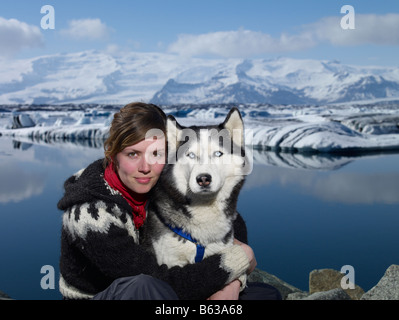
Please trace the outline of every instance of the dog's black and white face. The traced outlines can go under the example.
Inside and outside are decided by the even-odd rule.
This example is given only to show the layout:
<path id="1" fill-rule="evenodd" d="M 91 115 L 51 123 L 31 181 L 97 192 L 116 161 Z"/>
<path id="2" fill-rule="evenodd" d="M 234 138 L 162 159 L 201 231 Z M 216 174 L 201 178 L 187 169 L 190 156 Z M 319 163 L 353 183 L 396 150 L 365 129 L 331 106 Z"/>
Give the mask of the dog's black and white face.
<path id="1" fill-rule="evenodd" d="M 197 249 L 196 245 L 190 241 L 181 241 L 181 237 L 177 237 L 164 223 L 181 228 L 206 247 L 205 257 L 218 253 L 225 248 L 233 244 L 234 235 L 233 223 L 237 215 L 236 209 L 239 192 L 244 182 L 245 176 L 252 168 L 252 162 L 244 153 L 244 139 L 243 122 L 238 109 L 231 109 L 224 122 L 219 125 L 183 127 L 170 115 L 167 121 L 168 159 L 158 183 L 155 188 L 149 205 L 147 222 L 146 241 L 150 241 L 159 264 L 165 264 L 169 267 L 176 266 L 183 266 L 188 263 L 194 263 Z"/>
<path id="2" fill-rule="evenodd" d="M 168 164 L 173 164 L 173 179 L 176 184 L 175 187 L 183 194 L 190 194 L 196 196 L 208 196 L 213 197 L 222 190 L 227 178 L 232 180 L 229 186 L 233 186 L 243 179 L 245 163 L 246 159 L 242 151 L 244 147 L 244 133 L 243 122 L 240 114 L 237 109 L 232 109 L 223 123 L 218 126 L 194 127 L 181 127 L 172 116 L 169 116 L 167 123 L 168 147 Z M 230 188 L 226 192 L 231 192 Z"/>

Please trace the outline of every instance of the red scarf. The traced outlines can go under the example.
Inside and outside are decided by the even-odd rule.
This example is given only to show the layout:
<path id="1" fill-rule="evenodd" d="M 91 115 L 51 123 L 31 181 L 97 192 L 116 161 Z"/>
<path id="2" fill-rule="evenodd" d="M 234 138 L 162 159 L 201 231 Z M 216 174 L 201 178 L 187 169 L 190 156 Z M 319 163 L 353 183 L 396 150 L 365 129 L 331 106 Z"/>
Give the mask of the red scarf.
<path id="1" fill-rule="evenodd" d="M 146 218 L 146 214 L 145 207 L 148 199 L 146 194 L 139 194 L 132 191 L 121 182 L 118 176 L 113 169 L 113 163 L 111 162 L 106 168 L 104 173 L 104 177 L 108 184 L 114 189 L 120 192 L 127 201 L 132 208 L 133 219 L 136 229 L 140 228 L 143 224 Z"/>

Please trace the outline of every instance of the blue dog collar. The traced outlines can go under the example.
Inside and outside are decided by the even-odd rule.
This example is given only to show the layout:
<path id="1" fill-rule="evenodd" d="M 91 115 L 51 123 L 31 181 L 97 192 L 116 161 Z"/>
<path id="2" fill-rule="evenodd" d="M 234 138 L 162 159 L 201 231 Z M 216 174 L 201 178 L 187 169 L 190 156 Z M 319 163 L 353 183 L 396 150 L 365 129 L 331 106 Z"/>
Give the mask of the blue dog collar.
<path id="1" fill-rule="evenodd" d="M 172 227 L 172 226 L 163 221 L 164 224 L 168 227 L 174 232 L 180 236 L 188 240 L 196 245 L 196 249 L 195 263 L 201 262 L 204 256 L 205 251 L 205 247 L 202 245 L 189 234 L 185 232 L 180 228 L 176 227 Z"/>

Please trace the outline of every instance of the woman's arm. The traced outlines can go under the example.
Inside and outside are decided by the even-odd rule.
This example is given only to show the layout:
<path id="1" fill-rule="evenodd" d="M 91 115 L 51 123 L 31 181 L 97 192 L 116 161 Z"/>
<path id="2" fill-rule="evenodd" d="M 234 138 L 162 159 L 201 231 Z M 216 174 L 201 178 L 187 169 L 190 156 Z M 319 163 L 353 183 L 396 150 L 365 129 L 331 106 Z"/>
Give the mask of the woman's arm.
<path id="1" fill-rule="evenodd" d="M 238 300 L 239 298 L 241 283 L 239 280 L 234 280 L 234 281 L 227 285 L 222 289 L 218 291 L 209 297 L 207 300 Z"/>
<path id="2" fill-rule="evenodd" d="M 238 300 L 239 294 L 241 290 L 242 283 L 237 279 L 227 285 L 222 289 L 218 291 L 209 297 L 208 300 Z M 253 250 L 247 245 L 241 242 L 234 238 L 234 243 L 241 246 L 247 255 L 249 262 L 249 267 L 246 274 L 250 274 L 255 268 L 257 264 L 255 256 Z"/>
<path id="3" fill-rule="evenodd" d="M 246 223 L 245 222 L 241 215 L 238 213 L 237 212 L 237 216 L 234 222 L 234 226 L 233 224 L 234 230 L 234 238 L 238 240 L 243 243 L 248 244 L 248 240 Z"/>
<path id="4" fill-rule="evenodd" d="M 257 264 L 256 258 L 254 252 L 251 247 L 244 243 L 243 243 L 236 239 L 234 239 L 234 244 L 241 246 L 241 247 L 244 251 L 246 254 L 249 261 L 249 266 L 247 270 L 247 274 L 250 274 L 255 268 Z"/>
<path id="5" fill-rule="evenodd" d="M 166 265 L 159 266 L 154 255 L 145 250 L 143 246 L 136 243 L 123 224 L 132 223 L 129 218 L 125 221 L 115 221 L 115 215 L 111 215 L 106 209 L 98 211 L 98 216 L 92 214 L 90 207 L 97 207 L 92 204 L 84 211 L 82 207 L 78 210 L 64 214 L 64 233 L 70 246 L 74 246 L 74 252 L 79 251 L 78 258 L 86 260 L 81 263 L 82 270 L 79 274 L 82 281 L 89 279 L 96 275 L 96 279 L 91 282 L 104 283 L 106 279 L 111 282 L 117 278 L 136 275 L 143 273 L 153 276 L 170 284 L 180 299 L 205 299 L 221 289 L 227 284 L 246 272 L 250 265 L 244 246 L 236 245 L 226 249 L 220 253 L 207 258 L 199 263 L 187 265 L 183 267 L 173 267 L 169 269 Z M 75 263 L 74 258 L 61 255 L 61 259 L 70 263 Z M 62 263 L 62 272 L 68 268 L 67 263 Z M 62 274 L 65 279 L 72 281 Z M 107 219 L 113 219 L 109 223 Z M 80 283 L 77 281 L 71 285 Z M 108 226 L 104 230 L 103 226 Z"/>
<path id="6" fill-rule="evenodd" d="M 247 230 L 245 222 L 241 215 L 238 213 L 235 221 L 234 222 L 234 234 L 235 236 L 234 243 L 241 246 L 247 255 L 250 262 L 249 267 L 247 271 L 248 274 L 252 272 L 256 266 L 257 262 L 253 250 L 246 244 L 248 243 Z M 223 289 L 216 292 L 209 297 L 208 300 L 238 300 L 242 285 L 243 285 L 240 280 L 237 279 L 226 285 Z"/>

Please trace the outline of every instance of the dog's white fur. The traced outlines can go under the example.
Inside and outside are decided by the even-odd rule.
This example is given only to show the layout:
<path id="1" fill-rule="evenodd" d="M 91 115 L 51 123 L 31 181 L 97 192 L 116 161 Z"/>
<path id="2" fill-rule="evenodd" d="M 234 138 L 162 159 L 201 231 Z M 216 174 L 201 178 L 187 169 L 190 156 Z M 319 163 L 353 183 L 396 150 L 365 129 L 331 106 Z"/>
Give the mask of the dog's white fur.
<path id="1" fill-rule="evenodd" d="M 235 212 L 237 197 L 232 197 L 235 189 L 240 189 L 244 179 L 244 170 L 246 158 L 241 155 L 241 150 L 244 146 L 243 122 L 238 109 L 232 109 L 221 128 L 209 127 L 196 128 L 194 133 L 192 128 L 182 128 L 174 119 L 168 118 L 167 122 L 168 154 L 171 155 L 168 160 L 170 168 L 167 179 L 180 194 L 190 199 L 189 205 L 181 205 L 190 214 L 179 214 L 182 212 L 176 210 L 176 204 L 165 200 L 161 207 L 160 213 L 166 221 L 172 225 L 182 228 L 205 247 L 205 257 L 218 253 L 225 248 L 233 244 L 234 236 L 232 229 L 232 224 L 236 216 Z M 156 215 L 149 212 L 148 219 L 153 233 L 157 233 L 151 242 L 159 264 L 165 264 L 169 267 L 176 266 L 183 266 L 189 263 L 193 263 L 196 255 L 196 246 L 192 242 L 184 240 L 166 227 Z M 202 175 L 209 175 L 212 180 L 207 187 L 201 186 L 196 179 Z M 230 215 L 226 213 L 229 208 L 233 208 L 234 212 Z M 182 144 L 186 136 L 189 136 L 188 142 Z M 173 158 L 177 153 L 177 157 Z"/>

